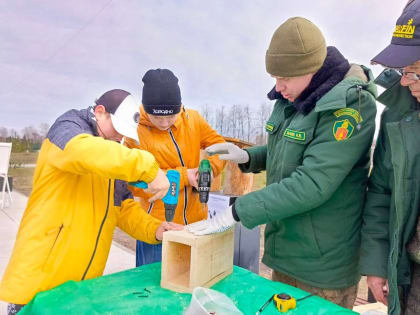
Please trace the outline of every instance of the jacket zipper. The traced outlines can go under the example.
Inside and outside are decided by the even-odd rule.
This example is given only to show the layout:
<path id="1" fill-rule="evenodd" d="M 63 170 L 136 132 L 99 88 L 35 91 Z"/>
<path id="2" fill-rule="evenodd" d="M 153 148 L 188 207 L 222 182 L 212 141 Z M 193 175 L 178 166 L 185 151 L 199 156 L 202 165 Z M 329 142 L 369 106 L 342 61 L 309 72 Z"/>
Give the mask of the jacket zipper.
<path id="1" fill-rule="evenodd" d="M 57 234 L 52 247 L 51 250 L 53 249 L 60 234 L 63 228 L 63 224 L 61 224 L 61 227 L 60 225 L 59 230 Z"/>
<path id="2" fill-rule="evenodd" d="M 361 114 L 361 92 L 363 88 L 361 85 L 357 85 L 358 95 L 358 113 L 360 117 L 362 117 Z M 358 131 L 361 129 L 361 128 L 360 119 L 356 127 Z"/>
<path id="3" fill-rule="evenodd" d="M 400 227 L 400 218 L 396 204 L 395 205 L 395 213 L 396 223 L 397 229 L 396 227 L 395 231 L 392 236 L 394 241 L 394 245 L 391 249 L 389 255 L 389 260 L 391 260 L 391 264 L 395 265 L 394 264 L 394 261 L 398 263 L 398 259 L 399 251 L 395 254 L 395 249 L 399 247 L 400 238 L 398 236 L 398 231 Z M 389 314 L 393 313 L 396 307 L 395 299 L 391 301 L 388 306 L 391 313 Z M 398 275 L 398 271 L 395 276 L 395 278 L 389 280 L 391 283 L 390 287 L 394 287 L 394 289 L 397 284 Z M 406 145 L 404 136 L 401 129 L 400 123 L 399 122 L 398 128 L 400 132 L 404 148 L 406 148 Z M 405 174 L 407 167 L 407 159 L 405 159 L 402 173 Z M 391 151 L 391 160 L 394 168 L 393 158 L 392 155 L 392 148 Z M 405 155 L 408 156 L 407 149 L 405 149 Z M 395 181 L 395 174 L 394 176 L 394 183 Z M 395 258 L 395 255 L 397 255 L 397 258 Z M 395 204 L 395 199 L 394 202 Z"/>
<path id="4" fill-rule="evenodd" d="M 154 202 L 153 202 L 151 203 L 150 203 L 147 213 L 150 214 L 153 208 L 154 204 Z"/>
<path id="5" fill-rule="evenodd" d="M 62 230 L 64 226 L 63 225 L 62 223 L 61 226 L 60 226 L 57 234 L 52 246 L 51 247 L 47 257 L 49 257 L 53 249 L 54 248 L 59 236 L 60 236 Z"/>
<path id="6" fill-rule="evenodd" d="M 109 210 L 110 192 L 111 183 L 111 179 L 109 179 L 108 187 L 108 191 L 107 206 L 106 211 L 100 226 L 96 240 L 95 246 L 90 260 L 88 265 L 83 275 L 81 280 L 84 280 L 89 269 L 95 256 L 99 240 L 103 227 L 104 224 Z"/>
<path id="7" fill-rule="evenodd" d="M 173 142 L 177 151 L 180 161 L 182 166 L 185 167 L 185 166 L 181 153 L 180 149 L 173 135 L 171 128 L 169 128 L 168 131 Z M 186 210 L 188 203 L 187 188 L 185 184 L 184 186 L 184 205 L 183 214 L 184 224 L 187 225 L 188 225 L 188 223 L 186 215 Z"/>

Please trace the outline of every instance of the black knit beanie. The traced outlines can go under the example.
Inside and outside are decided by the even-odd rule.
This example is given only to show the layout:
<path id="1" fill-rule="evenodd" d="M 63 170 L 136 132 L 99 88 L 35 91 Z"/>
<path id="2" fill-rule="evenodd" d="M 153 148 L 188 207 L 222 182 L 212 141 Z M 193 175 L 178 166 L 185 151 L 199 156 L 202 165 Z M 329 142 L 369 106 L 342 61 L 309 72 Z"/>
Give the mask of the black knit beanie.
<path id="1" fill-rule="evenodd" d="M 162 116 L 173 115 L 179 113 L 181 108 L 181 95 L 177 77 L 168 69 L 154 69 L 147 71 L 142 80 L 144 83 L 142 97 L 142 103 L 146 112 L 153 115 Z"/>

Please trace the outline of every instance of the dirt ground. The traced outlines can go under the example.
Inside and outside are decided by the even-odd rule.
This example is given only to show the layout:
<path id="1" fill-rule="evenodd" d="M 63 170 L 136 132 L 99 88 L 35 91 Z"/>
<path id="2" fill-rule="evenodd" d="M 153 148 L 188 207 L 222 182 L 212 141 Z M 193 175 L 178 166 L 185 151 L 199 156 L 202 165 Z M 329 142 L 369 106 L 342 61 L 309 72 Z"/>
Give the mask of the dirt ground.
<path id="1" fill-rule="evenodd" d="M 122 245 L 131 251 L 135 253 L 136 249 L 136 240 L 123 231 L 117 227 L 114 231 L 113 240 Z"/>

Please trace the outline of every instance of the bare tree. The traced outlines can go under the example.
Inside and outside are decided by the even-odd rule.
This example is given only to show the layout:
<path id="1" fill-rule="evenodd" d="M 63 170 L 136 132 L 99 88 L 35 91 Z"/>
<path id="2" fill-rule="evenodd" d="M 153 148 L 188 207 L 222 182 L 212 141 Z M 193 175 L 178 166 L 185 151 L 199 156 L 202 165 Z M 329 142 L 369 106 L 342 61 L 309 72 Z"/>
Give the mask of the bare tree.
<path id="1" fill-rule="evenodd" d="M 23 136 L 26 140 L 34 141 L 38 141 L 41 137 L 35 127 L 31 126 L 27 126 L 29 127 L 26 127 L 22 130 Z"/>
<path id="2" fill-rule="evenodd" d="M 216 130 L 222 135 L 226 135 L 225 132 L 225 121 L 226 119 L 225 108 L 224 106 L 220 106 L 216 111 Z"/>
<path id="3" fill-rule="evenodd" d="M 35 149 L 36 148 L 40 147 L 41 143 L 42 143 L 43 137 L 41 136 L 36 128 L 32 126 L 27 126 L 29 127 L 25 127 L 22 131 L 23 137 L 22 139 L 26 146 L 26 150 L 30 151 Z"/>
<path id="4" fill-rule="evenodd" d="M 10 130 L 9 134 L 11 138 L 16 139 L 20 138 L 19 137 L 19 133 L 14 129 L 10 129 Z"/>
<path id="5" fill-rule="evenodd" d="M 238 138 L 240 139 L 245 140 L 245 126 L 244 119 L 243 106 L 241 105 L 239 106 L 237 106 L 237 114 L 238 130 Z"/>
<path id="6" fill-rule="evenodd" d="M 39 133 L 42 138 L 45 138 L 50 128 L 50 125 L 46 123 L 41 123 L 39 126 L 38 131 L 39 129 Z"/>
<path id="7" fill-rule="evenodd" d="M 6 137 L 7 138 L 9 133 L 7 128 L 5 127 L 0 127 L 0 138 L 2 141 L 6 141 Z"/>
<path id="8" fill-rule="evenodd" d="M 207 104 L 206 104 L 201 107 L 201 114 L 206 121 L 211 125 L 212 125 L 212 121 L 213 113 L 211 110 L 209 105 Z"/>
<path id="9" fill-rule="evenodd" d="M 226 135 L 232 137 L 236 137 L 235 133 L 236 131 L 236 123 L 235 118 L 236 120 L 235 113 L 236 115 L 235 106 L 234 104 L 233 106 L 231 106 L 228 112 L 227 118 L 226 131 Z"/>
<path id="10" fill-rule="evenodd" d="M 214 121 L 214 127 L 221 135 L 236 138 L 250 142 L 254 142 L 258 144 L 265 144 L 267 140 L 266 128 L 266 123 L 270 116 L 272 108 L 272 106 L 262 102 L 256 110 L 252 110 L 252 108 L 249 104 L 245 105 L 236 104 L 228 107 L 224 106 L 215 107 L 215 106 L 204 105 L 201 110 L 202 116 L 208 121 L 211 126 Z"/>
<path id="11" fill-rule="evenodd" d="M 265 103 L 261 103 L 257 113 L 258 120 L 257 122 L 257 126 L 256 130 L 258 130 L 257 136 L 256 143 L 260 144 L 264 144 L 267 143 L 267 135 L 265 129 L 267 120 L 269 119 L 272 110 L 271 106 Z"/>
<path id="12" fill-rule="evenodd" d="M 248 104 L 244 106 L 243 111 L 243 118 L 246 130 L 246 132 L 243 139 L 250 143 L 250 139 L 252 130 L 252 114 L 250 108 L 250 107 Z"/>

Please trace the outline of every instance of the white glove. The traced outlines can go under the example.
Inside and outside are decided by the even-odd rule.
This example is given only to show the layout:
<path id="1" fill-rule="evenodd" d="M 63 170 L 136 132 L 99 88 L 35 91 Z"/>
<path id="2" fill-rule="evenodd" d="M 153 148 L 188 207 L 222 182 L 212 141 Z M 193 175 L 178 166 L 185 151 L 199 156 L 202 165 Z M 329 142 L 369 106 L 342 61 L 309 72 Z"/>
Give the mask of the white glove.
<path id="1" fill-rule="evenodd" d="M 249 160 L 249 156 L 247 152 L 232 143 L 226 142 L 224 143 L 218 143 L 210 146 L 205 149 L 206 153 L 210 156 L 217 154 L 220 154 L 219 157 L 222 160 L 229 160 L 239 164 L 247 163 Z"/>
<path id="2" fill-rule="evenodd" d="M 186 226 L 189 232 L 193 233 L 195 235 L 201 235 L 212 234 L 216 233 L 223 232 L 232 227 L 237 221 L 233 218 L 232 211 L 232 207 L 230 206 L 222 212 L 215 215 L 210 219 L 200 221 L 190 224 Z"/>

